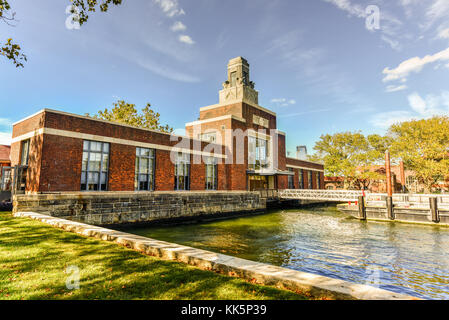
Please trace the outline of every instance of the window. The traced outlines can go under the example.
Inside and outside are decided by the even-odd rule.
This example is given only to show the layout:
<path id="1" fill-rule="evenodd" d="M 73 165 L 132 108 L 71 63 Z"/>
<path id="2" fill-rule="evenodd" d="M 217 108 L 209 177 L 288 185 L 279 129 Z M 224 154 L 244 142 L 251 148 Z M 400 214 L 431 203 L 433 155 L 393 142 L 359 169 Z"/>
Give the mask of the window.
<path id="1" fill-rule="evenodd" d="M 313 185 L 312 176 L 313 178 L 312 174 L 312 171 L 308 171 L 308 187 L 309 189 L 313 189 Z"/>
<path id="2" fill-rule="evenodd" d="M 259 139 L 254 137 L 249 137 L 248 142 L 248 154 L 249 168 L 253 170 L 259 170 L 262 168 L 266 168 L 270 165 L 268 159 L 269 155 L 268 140 Z"/>
<path id="3" fill-rule="evenodd" d="M 28 166 L 29 160 L 29 154 L 30 144 L 30 140 L 24 140 L 26 141 L 22 141 L 21 148 L 21 154 L 20 165 L 24 166 Z"/>
<path id="4" fill-rule="evenodd" d="M 248 80 L 249 76 L 248 78 L 248 72 L 244 71 L 243 72 L 243 83 L 244 85 L 248 85 L 249 84 Z"/>
<path id="5" fill-rule="evenodd" d="M 320 189 L 321 184 L 320 182 L 321 178 L 321 174 L 320 172 L 316 172 L 316 178 L 317 184 L 316 182 L 317 188 L 318 189 Z"/>
<path id="6" fill-rule="evenodd" d="M 92 141 L 84 141 L 83 146 L 82 172 L 81 179 L 81 191 L 103 191 L 107 190 L 109 163 L 109 143 L 105 143 Z"/>
<path id="7" fill-rule="evenodd" d="M 232 72 L 231 75 L 231 86 L 234 87 L 236 86 L 236 82 L 237 72 Z"/>
<path id="8" fill-rule="evenodd" d="M 212 157 L 209 157 L 205 159 L 206 174 L 206 190 L 217 190 L 217 185 L 218 185 L 217 181 L 218 177 L 217 163 L 217 159 Z"/>
<path id="9" fill-rule="evenodd" d="M 190 171 L 190 155 L 188 154 L 178 153 L 176 157 L 175 164 L 175 176 L 174 189 L 179 191 L 184 190 L 189 190 L 190 188 L 190 183 L 189 179 Z"/>
<path id="10" fill-rule="evenodd" d="M 299 171 L 299 189 L 304 189 L 304 172 L 301 168 Z"/>
<path id="11" fill-rule="evenodd" d="M 154 191 L 154 178 L 155 156 L 155 151 L 152 149 L 140 148 L 136 148 L 135 178 L 135 190 L 140 191 Z"/>
<path id="12" fill-rule="evenodd" d="M 288 178 L 288 188 L 291 189 L 295 189 L 294 182 L 294 175 L 289 175 Z M 288 170 L 293 173 L 294 173 L 294 169 L 290 168 Z"/>

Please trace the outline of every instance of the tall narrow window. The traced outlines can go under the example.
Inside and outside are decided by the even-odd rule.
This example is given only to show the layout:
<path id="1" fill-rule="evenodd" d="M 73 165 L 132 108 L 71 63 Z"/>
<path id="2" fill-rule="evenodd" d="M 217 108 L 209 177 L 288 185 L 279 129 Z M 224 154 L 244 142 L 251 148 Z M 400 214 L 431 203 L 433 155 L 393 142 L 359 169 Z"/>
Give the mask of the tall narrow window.
<path id="1" fill-rule="evenodd" d="M 317 184 L 316 182 L 317 188 L 318 189 L 320 189 L 321 184 L 320 182 L 321 178 L 321 174 L 322 173 L 318 172 L 316 174 L 316 178 Z"/>
<path id="2" fill-rule="evenodd" d="M 209 157 L 205 159 L 206 174 L 206 187 L 205 185 L 206 190 L 217 190 L 217 185 L 218 185 L 217 181 L 218 177 L 217 159 L 212 157 Z"/>
<path id="3" fill-rule="evenodd" d="M 29 162 L 29 154 L 30 144 L 30 140 L 28 139 L 29 140 L 22 141 L 21 148 L 21 154 L 20 165 L 25 166 L 27 166 Z"/>
<path id="4" fill-rule="evenodd" d="M 304 189 L 304 170 L 300 169 L 299 172 L 299 189 Z"/>
<path id="5" fill-rule="evenodd" d="M 235 87 L 236 85 L 237 72 L 232 72 L 231 75 L 231 87 Z"/>
<path id="6" fill-rule="evenodd" d="M 136 153 L 135 176 L 135 190 L 142 191 L 154 191 L 154 178 L 155 156 L 155 151 L 152 149 L 140 148 L 136 148 Z"/>
<path id="7" fill-rule="evenodd" d="M 109 143 L 105 143 L 92 141 L 84 141 L 83 146 L 82 172 L 81 179 L 81 191 L 106 191 L 108 182 L 109 160 L 109 150 L 110 148 Z"/>
<path id="8" fill-rule="evenodd" d="M 291 189 L 295 189 L 294 182 L 294 175 L 289 175 L 288 178 L 288 188 Z M 289 171 L 293 173 L 294 173 L 294 169 L 290 168 L 289 167 Z"/>
<path id="9" fill-rule="evenodd" d="M 190 155 L 188 154 L 178 153 L 176 157 L 175 164 L 175 174 L 174 189 L 179 191 L 184 190 L 189 190 L 190 188 L 190 178 L 189 180 L 190 172 Z"/>
<path id="10" fill-rule="evenodd" d="M 313 189 L 313 180 L 312 180 L 313 178 L 312 171 L 308 171 L 308 187 L 309 189 Z"/>
<path id="11" fill-rule="evenodd" d="M 254 170 L 259 170 L 263 168 L 266 168 L 270 166 L 269 156 L 269 141 L 262 139 L 257 138 L 250 136 L 248 139 L 248 157 L 249 169 Z"/>

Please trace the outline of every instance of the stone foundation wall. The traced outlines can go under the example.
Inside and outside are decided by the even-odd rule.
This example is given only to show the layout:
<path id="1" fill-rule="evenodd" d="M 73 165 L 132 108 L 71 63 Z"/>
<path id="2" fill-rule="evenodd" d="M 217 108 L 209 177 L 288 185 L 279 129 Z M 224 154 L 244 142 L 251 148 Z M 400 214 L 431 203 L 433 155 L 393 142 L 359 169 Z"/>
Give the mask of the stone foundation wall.
<path id="1" fill-rule="evenodd" d="M 181 219 L 193 219 L 197 217 L 211 217 L 242 213 L 255 213 L 266 209 L 266 203 L 257 193 L 245 192 L 122 192 L 101 192 L 89 193 L 79 192 L 74 193 L 23 195 L 16 195 L 13 200 L 14 212 L 34 212 L 74 221 L 97 225 L 106 225 L 140 223 Z"/>

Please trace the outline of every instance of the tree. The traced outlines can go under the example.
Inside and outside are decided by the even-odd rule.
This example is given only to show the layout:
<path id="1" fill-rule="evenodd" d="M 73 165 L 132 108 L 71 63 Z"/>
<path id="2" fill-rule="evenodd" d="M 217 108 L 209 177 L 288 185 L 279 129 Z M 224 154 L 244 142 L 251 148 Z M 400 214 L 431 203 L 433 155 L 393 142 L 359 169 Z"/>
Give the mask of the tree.
<path id="1" fill-rule="evenodd" d="M 332 135 L 329 134 L 321 136 L 319 141 L 315 144 L 314 149 L 316 151 L 315 155 L 311 157 L 311 160 L 324 162 L 326 174 L 331 176 L 344 177 L 346 188 L 364 189 L 368 188 L 372 180 L 383 178 L 378 172 L 371 170 L 372 165 L 381 161 L 386 150 L 390 143 L 389 139 L 378 135 L 371 135 L 366 137 L 360 132 L 345 132 Z"/>
<path id="2" fill-rule="evenodd" d="M 89 12 L 95 12 L 99 8 L 101 12 L 107 12 L 110 5 L 120 5 L 123 0 L 70 0 L 72 7 L 71 11 L 74 15 L 74 19 L 82 26 L 89 18 Z M 10 38 L 9 38 L 4 45 L 1 45 L 0 50 L 0 55 L 5 57 L 13 62 L 16 67 L 24 67 L 23 62 L 27 61 L 27 57 L 21 51 L 21 47 Z M 8 25 L 11 26 L 15 26 L 12 24 L 16 21 L 15 17 L 16 13 L 11 11 L 11 7 L 7 0 L 0 0 L 0 19 Z"/>
<path id="3" fill-rule="evenodd" d="M 445 116 L 440 116 L 429 119 L 409 121 L 396 124 L 390 127 L 388 134 L 393 141 L 391 150 L 394 157 L 402 159 L 407 168 L 414 171 L 416 176 L 422 184 L 426 186 L 427 191 L 431 192 L 434 185 L 449 178 L 449 118 Z"/>
<path id="4" fill-rule="evenodd" d="M 160 124 L 160 114 L 151 109 L 150 102 L 142 109 L 140 113 L 135 109 L 135 104 L 131 104 L 126 102 L 122 100 L 120 100 L 113 104 L 113 108 L 109 111 L 107 108 L 102 111 L 100 110 L 97 115 L 92 116 L 95 118 L 129 125 L 148 129 L 157 130 L 162 132 L 169 133 L 173 132 L 173 128 L 172 128 L 167 125 L 164 126 Z"/>

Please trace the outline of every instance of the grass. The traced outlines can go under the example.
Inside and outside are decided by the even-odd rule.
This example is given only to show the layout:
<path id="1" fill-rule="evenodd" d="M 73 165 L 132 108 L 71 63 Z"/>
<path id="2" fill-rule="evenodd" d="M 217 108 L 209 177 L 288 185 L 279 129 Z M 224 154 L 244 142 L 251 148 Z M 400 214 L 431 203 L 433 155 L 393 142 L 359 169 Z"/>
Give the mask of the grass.
<path id="1" fill-rule="evenodd" d="M 81 299 L 121 300 L 126 299 L 154 299 L 163 300 L 178 299 L 182 300 L 199 299 L 223 300 L 228 299 L 260 300 L 271 299 L 281 300 L 292 299 L 306 299 L 303 296 L 271 287 L 255 285 L 236 278 L 227 277 L 212 272 L 204 271 L 188 265 L 147 256 L 123 247 L 59 230 L 37 221 L 26 218 L 14 218 L 9 212 L 0 212 L 0 299 L 54 299 L 58 300 Z M 64 272 L 70 266 L 77 266 L 80 271 L 80 288 L 76 290 L 67 290 L 66 281 L 70 274 Z"/>

